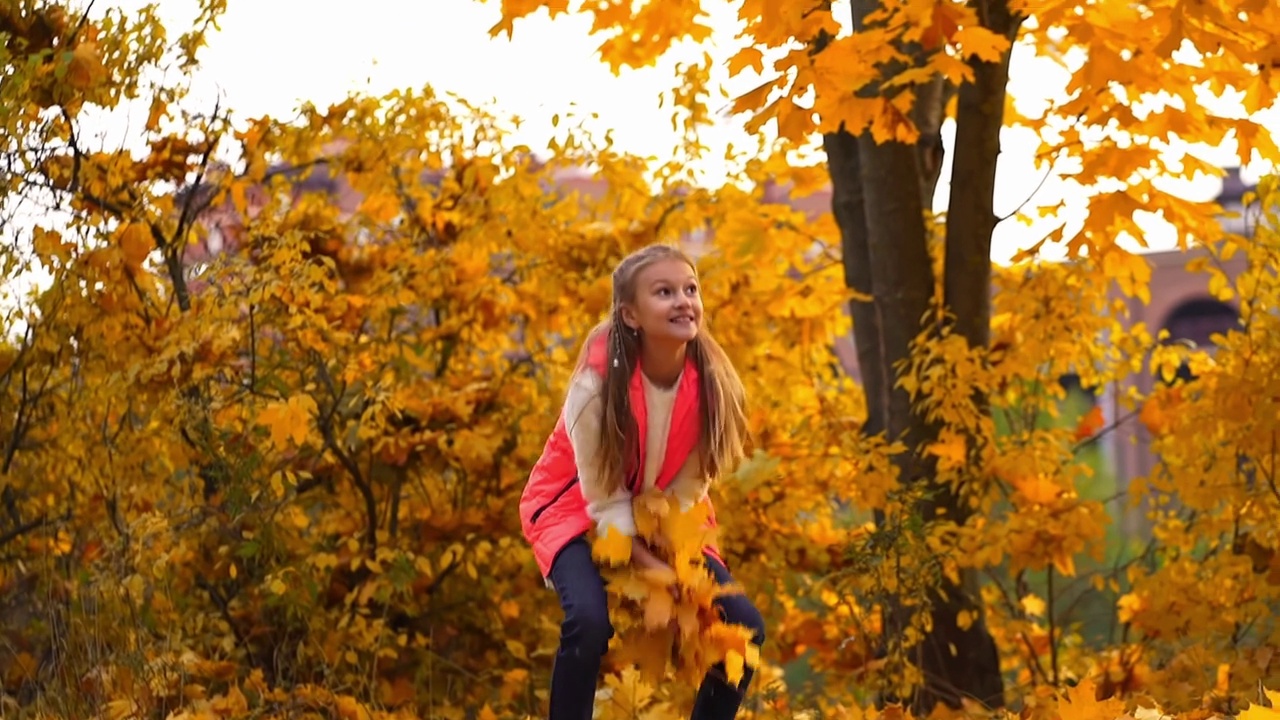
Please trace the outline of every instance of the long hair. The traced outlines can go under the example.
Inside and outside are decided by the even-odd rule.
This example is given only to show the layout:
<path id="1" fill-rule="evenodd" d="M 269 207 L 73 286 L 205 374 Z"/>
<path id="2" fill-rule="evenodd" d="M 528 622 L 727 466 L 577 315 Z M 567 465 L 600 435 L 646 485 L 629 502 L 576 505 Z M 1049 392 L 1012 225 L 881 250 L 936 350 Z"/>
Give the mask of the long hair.
<path id="1" fill-rule="evenodd" d="M 642 270 L 656 262 L 673 259 L 687 263 L 697 273 L 693 259 L 677 248 L 666 245 L 650 245 L 631 254 L 621 261 L 612 274 L 613 295 L 611 313 L 589 333 L 578 360 L 578 372 L 584 371 L 589 350 L 601 336 L 605 336 L 607 352 L 601 393 L 603 409 L 600 430 L 599 474 L 610 494 L 622 485 L 625 473 L 638 466 L 641 453 L 638 430 L 630 403 L 629 386 L 639 360 L 641 348 L 640 338 L 622 321 L 621 306 L 635 301 L 637 277 Z M 699 373 L 700 411 L 700 436 L 698 446 L 701 472 L 712 481 L 733 469 L 743 458 L 747 435 L 744 387 L 727 354 L 707 329 L 705 318 L 694 340 L 688 343 L 687 351 Z"/>

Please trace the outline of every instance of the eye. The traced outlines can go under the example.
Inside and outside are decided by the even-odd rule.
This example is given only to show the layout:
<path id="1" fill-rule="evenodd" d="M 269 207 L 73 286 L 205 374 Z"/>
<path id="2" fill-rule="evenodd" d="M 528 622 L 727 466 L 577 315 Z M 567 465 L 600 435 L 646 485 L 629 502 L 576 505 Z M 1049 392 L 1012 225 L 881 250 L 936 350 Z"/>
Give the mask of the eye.
<path id="1" fill-rule="evenodd" d="M 698 286 L 695 284 L 691 284 L 686 287 L 686 293 L 691 296 L 696 296 L 698 293 Z"/>
<path id="2" fill-rule="evenodd" d="M 670 288 L 663 287 L 657 290 L 657 294 L 664 297 L 671 292 Z"/>

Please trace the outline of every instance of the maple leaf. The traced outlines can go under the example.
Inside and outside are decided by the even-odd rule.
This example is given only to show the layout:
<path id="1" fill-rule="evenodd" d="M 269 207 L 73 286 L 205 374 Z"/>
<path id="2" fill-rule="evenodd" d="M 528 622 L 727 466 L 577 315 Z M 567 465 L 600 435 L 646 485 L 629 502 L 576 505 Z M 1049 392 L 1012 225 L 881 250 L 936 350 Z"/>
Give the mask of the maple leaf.
<path id="1" fill-rule="evenodd" d="M 628 636 L 626 643 L 620 644 L 620 658 L 636 666 L 643 681 L 651 685 L 658 686 L 666 678 L 668 666 L 676 648 L 677 634 L 674 626 L 667 625 Z"/>
<path id="2" fill-rule="evenodd" d="M 619 566 L 629 564 L 631 559 L 632 543 L 632 538 L 606 526 L 606 529 L 598 535 L 592 544 L 592 554 L 594 559 L 610 566 Z"/>
<path id="3" fill-rule="evenodd" d="M 1264 694 L 1271 707 L 1251 702 L 1248 707 L 1237 714 L 1238 720 L 1280 720 L 1280 699 L 1280 692 L 1265 690 Z"/>
<path id="4" fill-rule="evenodd" d="M 1074 687 L 1068 689 L 1065 694 L 1065 703 L 1059 702 L 1057 708 L 1061 720 L 1090 720 L 1118 718 L 1124 715 L 1126 705 L 1122 699 L 1112 697 L 1101 701 L 1097 699 L 1098 690 L 1095 681 L 1091 678 L 1085 678 Z"/>
<path id="5" fill-rule="evenodd" d="M 759 75 L 763 72 L 763 55 L 758 48 L 748 46 L 742 48 L 729 61 L 727 66 L 730 74 L 735 75 L 739 73 L 744 69 L 749 68 Z"/>
<path id="6" fill-rule="evenodd" d="M 961 52 L 967 56 L 975 56 L 985 62 L 999 62 L 1004 53 L 1010 48 L 1009 40 L 985 28 L 979 26 L 969 25 L 954 32 L 950 39 L 961 48 Z"/>
<path id="7" fill-rule="evenodd" d="M 620 717 L 638 717 L 652 702 L 655 692 L 653 687 L 646 682 L 638 671 L 632 668 L 628 668 L 619 673 L 606 676 L 604 681 L 605 689 L 609 694 L 609 709 Z"/>
<path id="8" fill-rule="evenodd" d="M 652 541 L 659 537 L 662 519 L 666 517 L 671 511 L 671 506 L 667 497 L 661 493 L 647 492 L 636 497 L 633 501 L 633 513 L 638 534 L 643 538 Z"/>
<path id="9" fill-rule="evenodd" d="M 667 626 L 671 621 L 674 608 L 674 598 L 670 593 L 656 592 L 648 595 L 644 605 L 644 621 L 646 628 L 652 630 Z"/>

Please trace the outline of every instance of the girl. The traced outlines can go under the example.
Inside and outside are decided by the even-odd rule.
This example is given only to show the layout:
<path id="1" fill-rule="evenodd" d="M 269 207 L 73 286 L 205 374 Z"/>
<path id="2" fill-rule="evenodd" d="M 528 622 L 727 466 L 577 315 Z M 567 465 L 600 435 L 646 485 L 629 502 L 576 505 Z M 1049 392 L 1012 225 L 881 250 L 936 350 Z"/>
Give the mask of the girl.
<path id="1" fill-rule="evenodd" d="M 544 577 L 558 594 L 564 614 L 550 691 L 550 720 L 590 720 L 601 661 L 614 630 L 608 617 L 604 585 L 585 535 L 594 525 L 598 533 L 621 533 L 632 538 L 632 562 L 641 567 L 664 567 L 664 563 L 637 537 L 631 503 L 633 495 L 655 487 L 675 497 L 685 509 L 707 500 L 708 484 L 742 459 L 746 426 L 742 385 L 727 356 L 703 327 L 703 311 L 694 264 L 688 256 L 673 247 L 655 244 L 627 256 L 614 271 L 612 314 L 589 334 L 568 390 L 560 418 L 528 480 L 520 505 L 522 527 Z M 722 668 L 707 675 L 699 688 L 692 716 L 693 720 L 731 720 L 736 714 L 752 675 L 749 668 L 737 687 L 728 684 Z M 763 619 L 748 598 L 736 593 L 717 600 L 726 622 L 750 628 L 756 645 L 763 642 Z M 731 583 L 730 573 L 714 549 L 706 550 L 706 565 L 720 584 Z"/>

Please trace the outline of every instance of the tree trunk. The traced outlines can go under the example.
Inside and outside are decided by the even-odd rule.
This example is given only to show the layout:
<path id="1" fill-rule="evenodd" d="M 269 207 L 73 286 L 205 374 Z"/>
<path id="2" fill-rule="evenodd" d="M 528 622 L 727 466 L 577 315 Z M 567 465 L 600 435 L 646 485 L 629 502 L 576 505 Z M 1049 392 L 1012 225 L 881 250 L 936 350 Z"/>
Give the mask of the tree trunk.
<path id="1" fill-rule="evenodd" d="M 960 87 L 957 106 L 955 149 L 945 237 L 944 302 L 954 321 L 953 329 L 973 347 L 988 348 L 990 339 L 991 292 L 991 240 L 997 221 L 993 208 L 994 185 L 1006 97 L 1010 55 L 1007 51 L 997 63 L 970 60 L 975 80 Z M 982 617 L 976 579 L 971 572 L 964 574 L 959 587 L 944 587 L 932 614 L 934 631 L 926 644 L 922 664 L 926 677 L 939 676 L 939 690 L 960 692 L 990 705 L 1003 705 L 1003 686 L 999 670 L 998 652 Z M 1014 40 L 1021 20 L 1011 14 L 1006 0 L 970 0 L 985 27 Z M 970 508 L 950 491 L 937 496 L 937 507 L 924 507 L 926 521 L 941 511 L 955 523 L 964 524 L 972 514 Z M 965 631 L 955 622 L 960 611 L 977 611 L 977 620 Z M 934 699 L 954 704 L 955 697 L 939 693 Z M 979 406 L 987 410 L 987 398 L 980 398 Z"/>
<path id="2" fill-rule="evenodd" d="M 938 484 L 923 450 L 938 431 L 914 412 L 907 394 L 896 386 L 895 365 L 909 356 L 910 342 L 920 331 L 934 288 L 924 210 L 931 206 L 941 166 L 942 152 L 940 129 L 950 89 L 939 79 L 919 89 L 913 117 L 922 134 L 916 146 L 894 142 L 877 145 L 867 132 L 855 137 L 843 131 L 823 137 L 832 181 L 832 209 L 841 233 L 847 287 L 872 299 L 851 303 L 855 343 L 868 406 L 864 432 L 902 440 L 911 450 L 898 460 L 903 482 L 928 484 L 927 500 L 916 509 L 926 522 L 941 516 L 962 524 L 971 512 L 949 487 Z M 943 281 L 946 305 L 955 318 L 955 329 L 974 346 L 988 346 L 990 314 L 991 238 L 996 219 L 992 210 L 995 174 L 1008 73 L 1008 54 L 998 63 L 971 62 L 976 80 L 959 88 L 956 152 L 950 195 Z M 914 711 L 927 714 L 939 701 L 956 708 L 965 697 L 991 707 L 1003 706 L 1003 686 L 996 647 L 982 617 L 976 579 L 971 573 L 962 573 L 959 584 L 943 579 L 931 599 L 932 629 L 913 657 L 924 676 L 924 684 L 909 701 Z M 985 26 L 1012 38 L 1018 27 L 1004 0 L 972 0 Z M 852 5 L 855 33 L 878 0 L 854 0 Z M 977 611 L 977 620 L 964 630 L 958 628 L 958 614 Z M 897 621 L 887 624 L 886 633 L 901 632 L 901 612 Z"/>

